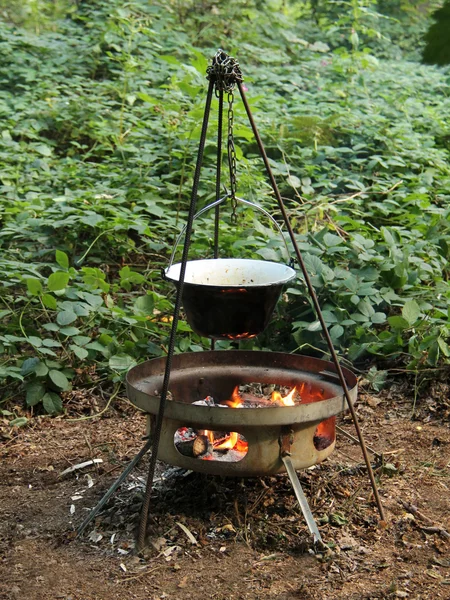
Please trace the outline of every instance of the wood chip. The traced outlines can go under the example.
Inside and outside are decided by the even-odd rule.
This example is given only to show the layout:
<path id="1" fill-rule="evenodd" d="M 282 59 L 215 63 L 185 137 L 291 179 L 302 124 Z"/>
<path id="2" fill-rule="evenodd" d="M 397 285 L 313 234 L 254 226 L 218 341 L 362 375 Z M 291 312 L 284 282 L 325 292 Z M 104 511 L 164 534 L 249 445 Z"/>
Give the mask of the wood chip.
<path id="1" fill-rule="evenodd" d="M 195 545 L 198 545 L 198 541 L 196 539 L 187 527 L 183 524 L 179 522 L 175 522 L 186 535 L 191 543 Z"/>
<path id="2" fill-rule="evenodd" d="M 79 463 L 68 468 L 59 474 L 59 477 L 63 477 L 63 476 L 73 472 L 87 467 L 96 464 L 102 463 L 104 461 L 101 459 L 94 459 L 92 460 L 86 461 L 82 463 Z"/>

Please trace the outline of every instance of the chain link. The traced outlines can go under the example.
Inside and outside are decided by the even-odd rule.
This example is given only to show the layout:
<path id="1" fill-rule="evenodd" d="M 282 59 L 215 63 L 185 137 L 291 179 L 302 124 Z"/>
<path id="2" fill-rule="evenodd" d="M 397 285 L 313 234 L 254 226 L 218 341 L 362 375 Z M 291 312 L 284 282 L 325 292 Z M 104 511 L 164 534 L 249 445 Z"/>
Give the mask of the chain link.
<path id="1" fill-rule="evenodd" d="M 213 80 L 215 84 L 216 96 L 219 89 L 227 93 L 232 92 L 237 82 L 242 82 L 243 78 L 238 61 L 222 50 L 219 49 L 215 56 L 213 57 L 211 65 L 207 69 L 207 80 Z"/>
<path id="2" fill-rule="evenodd" d="M 236 176 L 237 169 L 236 152 L 234 142 L 234 114 L 233 109 L 234 95 L 231 90 L 228 94 L 228 139 L 227 143 L 229 171 L 230 175 L 230 195 L 232 211 L 231 218 L 231 223 L 236 224 L 237 220 L 237 216 L 236 212 L 237 206 L 236 194 L 237 174 Z"/>
<path id="3" fill-rule="evenodd" d="M 231 222 L 235 225 L 237 221 L 236 179 L 236 151 L 234 143 L 234 136 L 233 132 L 234 122 L 233 104 L 234 100 L 233 90 L 235 89 L 236 84 L 243 81 L 242 74 L 237 60 L 227 54 L 222 50 L 218 50 L 207 70 L 207 78 L 214 83 L 216 96 L 219 97 L 221 91 L 226 93 L 228 102 L 228 134 L 227 151 L 230 179 L 230 191 L 229 195 L 232 209 Z"/>

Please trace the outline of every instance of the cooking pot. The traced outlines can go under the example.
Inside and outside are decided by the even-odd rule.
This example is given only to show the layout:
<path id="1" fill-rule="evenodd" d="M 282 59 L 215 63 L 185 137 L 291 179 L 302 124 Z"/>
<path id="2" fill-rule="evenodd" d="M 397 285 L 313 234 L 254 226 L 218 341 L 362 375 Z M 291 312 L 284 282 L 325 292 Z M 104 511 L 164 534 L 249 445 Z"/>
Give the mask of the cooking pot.
<path id="1" fill-rule="evenodd" d="M 296 273 L 292 268 L 284 264 L 261 260 L 223 258 L 187 261 L 183 290 L 182 301 L 187 320 L 193 330 L 201 336 L 217 339 L 246 339 L 254 337 L 265 329 L 271 317 L 284 285 L 295 278 Z M 164 272 L 165 278 L 178 285 L 181 263 L 170 265 Z"/>

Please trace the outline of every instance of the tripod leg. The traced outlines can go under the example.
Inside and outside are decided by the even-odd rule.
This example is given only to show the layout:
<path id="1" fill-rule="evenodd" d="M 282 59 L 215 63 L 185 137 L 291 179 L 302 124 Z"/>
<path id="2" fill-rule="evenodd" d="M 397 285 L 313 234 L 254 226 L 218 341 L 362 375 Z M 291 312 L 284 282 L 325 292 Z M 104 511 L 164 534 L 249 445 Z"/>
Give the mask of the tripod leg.
<path id="1" fill-rule="evenodd" d="M 117 480 L 112 485 L 98 503 L 92 510 L 77 530 L 77 537 L 80 537 L 86 528 L 92 521 L 98 513 L 108 501 L 111 496 L 112 496 L 142 458 L 148 451 L 152 445 L 152 441 L 148 440 L 144 446 L 140 451 L 127 466 Z"/>

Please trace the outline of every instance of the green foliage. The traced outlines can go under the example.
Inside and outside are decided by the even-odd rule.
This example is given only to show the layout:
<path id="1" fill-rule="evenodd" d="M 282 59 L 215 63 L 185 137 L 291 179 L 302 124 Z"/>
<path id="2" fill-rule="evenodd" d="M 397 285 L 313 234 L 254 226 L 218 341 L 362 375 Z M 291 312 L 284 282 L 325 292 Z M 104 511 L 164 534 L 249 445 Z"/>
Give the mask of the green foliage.
<path id="1" fill-rule="evenodd" d="M 426 43 L 423 54 L 423 62 L 429 64 L 442 65 L 446 65 L 450 64 L 450 1 L 447 0 L 442 8 L 436 11 L 433 15 L 434 22 L 426 34 L 425 39 Z"/>
<path id="2" fill-rule="evenodd" d="M 62 410 L 62 397 L 72 388 L 122 380 L 129 367 L 144 359 L 165 354 L 171 321 L 173 289 L 159 277 L 186 216 L 203 111 L 207 60 L 221 43 L 242 62 L 249 99 L 335 344 L 353 361 L 376 361 L 380 369 L 399 365 L 412 371 L 449 362 L 449 131 L 450 114 L 448 72 L 413 62 L 427 19 L 419 19 L 411 3 L 356 0 L 350 2 L 204 1 L 199 11 L 190 0 L 174 0 L 163 6 L 142 1 L 50 2 L 29 0 L 19 10 L 5 5 L 0 26 L 1 66 L 0 115 L 2 119 L 0 142 L 0 287 L 0 371 L 5 401 L 21 392 L 27 405 L 53 414 Z M 321 353 L 327 350 L 301 278 L 287 291 L 268 332 L 241 347 L 265 347 Z M 240 207 L 238 225 L 232 225 L 228 209 L 222 210 L 220 239 L 221 255 L 284 260 L 278 233 L 249 208 Z M 235 102 L 238 194 L 258 202 L 278 217 L 242 104 Z M 213 253 L 213 218 L 209 212 L 196 221 L 191 256 L 204 257 Z M 215 147 L 213 134 L 207 144 L 198 201 L 201 208 L 214 198 Z M 181 321 L 176 351 L 199 350 L 209 345 Z M 375 387 L 383 385 L 384 371 L 375 369 L 367 376 Z"/>

